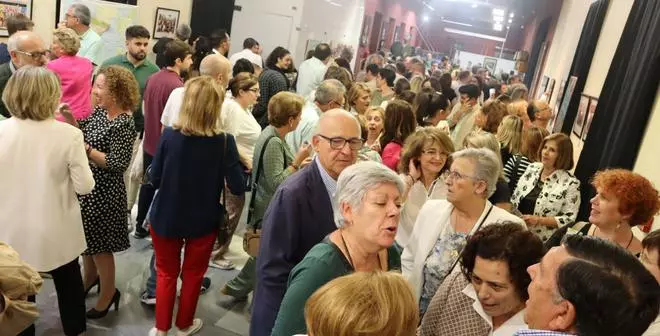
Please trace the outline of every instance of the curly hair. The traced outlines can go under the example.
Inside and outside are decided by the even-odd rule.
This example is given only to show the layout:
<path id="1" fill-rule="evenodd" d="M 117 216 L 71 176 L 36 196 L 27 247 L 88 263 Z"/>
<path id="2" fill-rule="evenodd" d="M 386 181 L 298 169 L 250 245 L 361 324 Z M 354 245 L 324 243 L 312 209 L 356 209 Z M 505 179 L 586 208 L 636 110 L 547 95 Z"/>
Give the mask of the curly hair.
<path id="1" fill-rule="evenodd" d="M 405 174 L 409 174 L 409 162 L 415 159 L 419 159 L 422 154 L 424 147 L 438 145 L 447 154 L 447 158 L 444 167 L 441 169 L 440 174 L 444 173 L 451 165 L 451 155 L 455 150 L 454 145 L 450 137 L 443 131 L 439 128 L 431 126 L 421 128 L 414 133 L 406 140 L 403 148 L 399 165 L 399 171 Z"/>
<path id="2" fill-rule="evenodd" d="M 97 75 L 103 75 L 105 78 L 105 85 L 110 95 L 115 99 L 118 106 L 126 111 L 134 112 L 137 109 L 141 99 L 139 89 L 139 85 L 133 74 L 127 69 L 121 66 L 116 65 L 113 65 L 102 68 Z"/>
<path id="3" fill-rule="evenodd" d="M 660 200 L 658 191 L 649 180 L 639 174 L 623 169 L 607 169 L 596 173 L 591 184 L 606 193 L 614 196 L 619 202 L 619 211 L 623 214 L 630 214 L 631 216 L 629 223 L 632 226 L 640 225 L 646 223 L 657 214 L 660 209 Z"/>
<path id="4" fill-rule="evenodd" d="M 530 276 L 527 271 L 528 267 L 539 262 L 543 256 L 545 252 L 542 242 L 535 234 L 527 230 L 522 226 L 513 222 L 505 221 L 500 223 L 496 223 L 482 228 L 476 232 L 468 239 L 467 243 L 460 256 L 461 270 L 467 280 L 471 281 L 477 256 L 490 261 L 503 261 L 507 263 L 510 278 L 519 297 L 524 301 L 529 298 L 527 289 L 531 281 Z"/>

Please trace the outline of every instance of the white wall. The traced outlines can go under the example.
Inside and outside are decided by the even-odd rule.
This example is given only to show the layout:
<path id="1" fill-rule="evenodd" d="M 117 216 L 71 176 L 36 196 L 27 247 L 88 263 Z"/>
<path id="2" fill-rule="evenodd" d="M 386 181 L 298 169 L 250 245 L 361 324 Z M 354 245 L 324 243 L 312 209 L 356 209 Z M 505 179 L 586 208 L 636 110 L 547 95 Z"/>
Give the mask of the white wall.
<path id="1" fill-rule="evenodd" d="M 564 0 L 554 35 L 543 70 L 541 75 L 546 75 L 556 80 L 556 87 L 558 88 L 562 80 L 567 80 L 574 55 L 577 48 L 581 32 L 585 22 L 592 0 Z M 550 101 L 550 105 L 554 106 L 559 91 L 557 88 L 553 94 Z"/>
<path id="2" fill-rule="evenodd" d="M 467 68 L 468 63 L 472 64 L 472 66 L 479 64 L 483 65 L 485 57 L 491 58 L 495 58 L 498 60 L 495 73 L 494 75 L 501 73 L 508 73 L 513 70 L 515 70 L 515 61 L 494 57 L 463 51 L 458 51 L 455 60 L 459 60 L 462 67 L 468 70 L 472 70 Z"/>
<path id="3" fill-rule="evenodd" d="M 230 55 L 241 50 L 243 41 L 246 37 L 251 37 L 255 39 L 260 43 L 264 50 L 262 56 L 265 60 L 273 49 L 277 46 L 281 46 L 289 50 L 294 55 L 294 60 L 297 58 L 295 52 L 298 41 L 300 23 L 302 19 L 304 0 L 280 0 L 274 1 L 252 0 L 236 0 L 234 5 L 242 7 L 241 11 L 234 11 L 232 23 L 231 35 L 232 44 L 230 50 Z"/>
<path id="4" fill-rule="evenodd" d="M 308 39 L 317 40 L 329 43 L 333 42 L 338 43 L 342 43 L 353 47 L 354 54 L 353 61 L 357 60 L 357 53 L 359 45 L 359 40 L 364 14 L 364 0 L 335 0 L 331 1 L 319 0 L 305 0 L 300 28 L 300 32 L 296 48 L 291 50 L 294 54 L 296 64 L 300 64 L 304 59 Z"/>
<path id="5" fill-rule="evenodd" d="M 646 177 L 654 184 L 657 189 L 660 189 L 660 155 L 658 155 L 658 144 L 660 144 L 660 89 L 656 96 L 656 100 L 651 112 L 644 139 L 642 141 L 637 160 L 634 167 L 633 171 L 638 173 Z M 653 230 L 660 229 L 660 216 L 656 216 L 653 226 Z"/>
<path id="6" fill-rule="evenodd" d="M 595 50 L 590 69 L 583 92 L 592 96 L 599 97 L 615 53 L 620 39 L 633 4 L 634 0 L 617 0 L 610 1 L 598 42 Z"/>
<path id="7" fill-rule="evenodd" d="M 179 10 L 180 14 L 179 23 L 190 23 L 190 19 L 192 6 L 192 0 L 139 0 L 138 13 L 138 20 L 137 24 L 144 25 L 151 33 L 154 25 L 156 10 L 157 7 L 162 7 Z M 33 0 L 32 19 L 35 23 L 35 32 L 41 36 L 49 46 L 52 39 L 52 32 L 56 24 L 56 0 Z"/>

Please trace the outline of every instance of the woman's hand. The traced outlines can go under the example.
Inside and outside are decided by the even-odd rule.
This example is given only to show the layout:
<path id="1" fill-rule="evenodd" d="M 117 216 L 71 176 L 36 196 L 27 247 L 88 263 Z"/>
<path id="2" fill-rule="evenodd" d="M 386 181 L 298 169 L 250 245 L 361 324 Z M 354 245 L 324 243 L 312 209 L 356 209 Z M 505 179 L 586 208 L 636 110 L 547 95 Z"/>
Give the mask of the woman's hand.
<path id="1" fill-rule="evenodd" d="M 307 158 L 303 160 L 299 167 L 301 169 L 307 166 L 308 165 L 313 162 L 313 161 L 311 157 L 307 157 Z"/>
<path id="2" fill-rule="evenodd" d="M 532 215 L 523 215 L 522 218 L 528 226 L 536 226 L 540 225 L 541 219 L 543 217 Z"/>
<path id="3" fill-rule="evenodd" d="M 412 177 L 413 181 L 414 182 L 415 182 L 421 178 L 421 171 L 417 166 L 415 163 L 416 160 L 415 159 L 411 159 L 409 162 L 409 175 Z"/>
<path id="4" fill-rule="evenodd" d="M 78 127 L 77 123 L 75 119 L 72 114 L 71 110 L 68 104 L 64 103 L 63 103 L 58 106 L 58 107 L 55 113 L 57 117 L 58 116 L 62 116 L 66 122 L 76 127 Z"/>
<path id="5" fill-rule="evenodd" d="M 304 143 L 299 149 L 295 156 L 293 163 L 296 167 L 301 167 L 301 166 L 306 159 L 310 156 L 310 149 L 311 145 L 308 143 Z"/>

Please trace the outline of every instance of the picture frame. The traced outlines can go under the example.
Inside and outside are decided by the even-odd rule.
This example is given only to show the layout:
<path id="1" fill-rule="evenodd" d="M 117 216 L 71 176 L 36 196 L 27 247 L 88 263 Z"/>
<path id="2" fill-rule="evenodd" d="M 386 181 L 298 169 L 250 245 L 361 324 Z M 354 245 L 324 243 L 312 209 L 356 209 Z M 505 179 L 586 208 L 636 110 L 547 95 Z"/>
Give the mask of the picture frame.
<path id="1" fill-rule="evenodd" d="M 494 74 L 497 66 L 498 60 L 497 58 L 488 57 L 484 57 L 483 65 L 485 69 L 489 71 L 492 74 Z"/>
<path id="2" fill-rule="evenodd" d="M 153 39 L 159 39 L 169 37 L 173 37 L 179 21 L 180 11 L 178 10 L 159 7 L 156 9 L 156 13 L 153 32 Z"/>
<path id="3" fill-rule="evenodd" d="M 561 105 L 557 115 L 552 133 L 556 133 L 561 132 L 566 114 L 572 98 L 577 81 L 578 78 L 575 76 L 571 76 L 568 80 L 561 102 Z"/>
<path id="4" fill-rule="evenodd" d="M 550 78 L 550 80 L 545 90 L 545 94 L 547 97 L 547 102 L 549 103 L 550 100 L 554 91 L 554 89 L 556 82 L 554 78 Z"/>
<path id="5" fill-rule="evenodd" d="M 587 115 L 589 111 L 589 104 L 592 97 L 581 93 L 580 101 L 575 121 L 573 127 L 573 133 L 580 139 L 584 130 L 587 119 Z"/>
<path id="6" fill-rule="evenodd" d="M 537 99 L 541 100 L 546 91 L 550 78 L 549 77 L 544 75 L 540 83 L 539 89 L 537 95 L 538 93 L 538 95 Z"/>
<path id="7" fill-rule="evenodd" d="M 18 13 L 21 13 L 32 19 L 33 0 L 2 0 L 0 3 L 0 37 L 8 37 L 9 35 L 6 26 L 6 19 L 9 17 Z"/>
<path id="8" fill-rule="evenodd" d="M 595 114 L 596 109 L 598 102 L 598 98 L 594 97 L 591 97 L 588 110 L 587 118 L 582 134 L 582 141 L 586 141 L 587 136 L 592 123 L 593 118 Z"/>

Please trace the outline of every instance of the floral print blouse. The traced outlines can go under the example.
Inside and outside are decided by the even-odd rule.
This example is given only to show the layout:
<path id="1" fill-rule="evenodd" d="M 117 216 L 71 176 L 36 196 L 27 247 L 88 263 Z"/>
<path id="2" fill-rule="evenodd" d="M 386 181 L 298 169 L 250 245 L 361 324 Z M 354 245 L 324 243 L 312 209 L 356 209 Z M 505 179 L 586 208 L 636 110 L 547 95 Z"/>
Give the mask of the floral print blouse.
<path id="1" fill-rule="evenodd" d="M 423 283 L 420 301 L 420 316 L 425 313 L 433 297 L 447 275 L 452 271 L 452 267 L 455 263 L 467 242 L 467 233 L 456 232 L 451 225 L 448 225 L 444 232 L 440 235 L 426 260 L 423 270 Z"/>
<path id="2" fill-rule="evenodd" d="M 564 170 L 555 170 L 546 180 L 536 202 L 533 215 L 545 217 L 555 217 L 559 228 L 569 224 L 573 224 L 576 220 L 581 201 L 580 190 L 580 181 L 569 172 Z M 522 199 L 533 190 L 540 176 L 543 169 L 543 164 L 537 162 L 529 165 L 524 173 L 520 178 L 512 197 L 511 202 L 514 208 L 517 209 Z M 528 228 L 545 242 L 558 229 L 545 226 L 534 226 Z"/>

